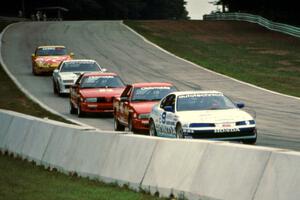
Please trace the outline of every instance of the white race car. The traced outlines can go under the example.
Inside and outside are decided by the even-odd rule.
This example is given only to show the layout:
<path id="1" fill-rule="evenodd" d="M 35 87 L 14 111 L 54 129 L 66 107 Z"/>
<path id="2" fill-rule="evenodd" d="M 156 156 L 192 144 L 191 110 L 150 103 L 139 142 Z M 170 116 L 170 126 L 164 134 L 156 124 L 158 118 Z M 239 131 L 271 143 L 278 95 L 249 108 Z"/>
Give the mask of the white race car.
<path id="1" fill-rule="evenodd" d="M 57 69 L 55 69 L 52 75 L 53 79 L 53 92 L 60 95 L 70 93 L 70 88 L 73 83 L 75 83 L 80 74 L 84 73 L 85 72 L 95 72 L 93 71 L 101 72 L 105 72 L 106 70 L 105 68 L 101 68 L 99 64 L 94 60 L 82 59 L 75 59 L 73 60 L 69 60 L 61 62 Z"/>
<path id="2" fill-rule="evenodd" d="M 249 144 L 255 144 L 257 138 L 256 123 L 252 116 L 241 109 L 245 105 L 241 103 L 234 104 L 231 100 L 218 91 L 185 91 L 183 92 L 175 92 L 171 93 L 165 97 L 157 104 L 153 107 L 150 114 L 149 129 L 149 133 L 153 136 L 185 138 L 193 138 L 219 140 L 237 141 Z"/>

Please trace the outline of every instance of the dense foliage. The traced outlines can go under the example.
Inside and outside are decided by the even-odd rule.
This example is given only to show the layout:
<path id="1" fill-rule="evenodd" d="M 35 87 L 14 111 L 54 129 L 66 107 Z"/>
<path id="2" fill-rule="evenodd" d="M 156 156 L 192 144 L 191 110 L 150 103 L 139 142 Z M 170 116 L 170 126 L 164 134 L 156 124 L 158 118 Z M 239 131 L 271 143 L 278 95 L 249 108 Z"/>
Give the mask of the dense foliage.
<path id="1" fill-rule="evenodd" d="M 260 15 L 274 21 L 293 24 L 297 24 L 300 25 L 300 16 L 299 7 L 295 5 L 297 1 L 291 0 L 253 0 L 249 1 L 235 0 L 217 0 L 213 3 L 219 5 L 223 5 L 227 8 L 229 12 L 243 12 Z"/>
<path id="2" fill-rule="evenodd" d="M 35 14 L 38 10 L 38 8 L 45 7 L 63 7 L 68 9 L 68 12 L 63 12 L 64 19 L 187 19 L 188 14 L 185 8 L 186 3 L 185 0 L 42 0 L 5 0 L 5 6 L 0 6 L 0 15 L 17 15 L 19 10 L 24 11 L 26 17 L 28 17 L 32 14 Z M 55 10 L 46 11 L 47 16 L 55 17 L 57 14 Z"/>

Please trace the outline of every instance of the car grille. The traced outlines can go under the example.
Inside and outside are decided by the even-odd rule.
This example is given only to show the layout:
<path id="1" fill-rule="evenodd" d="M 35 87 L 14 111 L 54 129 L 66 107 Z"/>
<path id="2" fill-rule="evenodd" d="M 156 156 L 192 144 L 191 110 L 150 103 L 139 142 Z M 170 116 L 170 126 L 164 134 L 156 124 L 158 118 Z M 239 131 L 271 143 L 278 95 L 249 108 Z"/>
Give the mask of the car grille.
<path id="1" fill-rule="evenodd" d="M 110 97 L 98 97 L 97 99 L 97 103 L 105 103 L 112 102 L 112 98 Z"/>
<path id="2" fill-rule="evenodd" d="M 235 137 L 250 136 L 255 135 L 255 128 L 242 128 L 241 127 L 240 132 L 231 132 L 215 133 L 214 130 L 195 130 L 194 133 L 190 133 L 189 135 L 190 135 L 194 138 L 200 138 L 204 139 L 213 138 L 226 138 Z"/>

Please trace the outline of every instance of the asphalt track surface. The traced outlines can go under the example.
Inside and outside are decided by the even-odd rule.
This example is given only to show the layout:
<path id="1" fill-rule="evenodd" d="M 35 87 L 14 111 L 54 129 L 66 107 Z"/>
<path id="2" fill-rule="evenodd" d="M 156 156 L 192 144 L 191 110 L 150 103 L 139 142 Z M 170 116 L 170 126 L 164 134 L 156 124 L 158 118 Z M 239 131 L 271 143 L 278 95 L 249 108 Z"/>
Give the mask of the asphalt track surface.
<path id="1" fill-rule="evenodd" d="M 59 97 L 53 94 L 51 76 L 33 76 L 31 72 L 31 55 L 36 47 L 40 45 L 66 45 L 70 51 L 74 52 L 76 58 L 87 58 L 97 60 L 101 66 L 119 74 L 126 83 L 158 81 L 165 81 L 172 82 L 181 90 L 192 90 L 197 89 L 212 90 L 218 90 L 223 92 L 234 100 L 244 102 L 247 108 L 256 112 L 256 118 L 259 135 L 257 145 L 275 147 L 300 151 L 300 100 L 267 92 L 216 74 L 209 72 L 168 54 L 148 43 L 131 31 L 119 21 L 85 21 L 69 22 L 23 22 L 12 25 L 3 35 L 1 52 L 3 59 L 9 70 L 26 89 L 35 97 L 45 104 L 69 118 L 78 120 L 77 115 L 69 115 L 69 101 L 67 97 Z M 96 116 L 79 119 L 82 122 L 103 130 L 113 130 L 113 120 L 111 116 Z"/>

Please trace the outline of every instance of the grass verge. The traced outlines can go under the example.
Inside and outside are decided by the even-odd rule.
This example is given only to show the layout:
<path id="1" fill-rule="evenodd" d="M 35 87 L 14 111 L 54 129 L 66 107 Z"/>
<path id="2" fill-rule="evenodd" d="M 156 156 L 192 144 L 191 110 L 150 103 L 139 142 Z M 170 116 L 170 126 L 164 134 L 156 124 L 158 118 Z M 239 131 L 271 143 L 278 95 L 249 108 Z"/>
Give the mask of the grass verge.
<path id="1" fill-rule="evenodd" d="M 90 180 L 86 178 L 80 178 L 64 175 L 64 174 L 52 171 L 47 171 L 41 166 L 37 166 L 33 163 L 25 162 L 19 159 L 14 158 L 10 156 L 1 154 L 0 157 L 0 199 L 7 199 L 12 200 L 16 199 L 29 200 L 35 199 L 44 200 L 64 200 L 68 199 L 73 200 L 80 200 L 85 199 L 94 200 L 92 199 L 103 200 L 117 199 L 124 200 L 145 200 L 162 199 L 143 193 L 138 193 L 130 190 L 125 187 L 121 188 L 112 184 L 105 184 L 98 181 Z"/>
<path id="2" fill-rule="evenodd" d="M 17 87 L 11 80 L 3 69 L 1 65 L 0 66 L 0 93 L 2 94 L 0 100 L 0 108 L 3 109 L 10 110 L 42 118 L 46 118 L 67 123 L 72 123 L 59 116 L 53 114 L 40 107 L 39 105 L 26 97 Z"/>
<path id="3" fill-rule="evenodd" d="M 179 21 L 162 20 L 158 21 L 125 21 L 126 24 L 151 41 L 180 57 L 184 58 L 204 67 L 249 83 L 253 84 L 275 91 L 300 97 L 300 39 L 273 31 L 270 31 L 258 25 L 252 23 L 232 21 Z"/>

